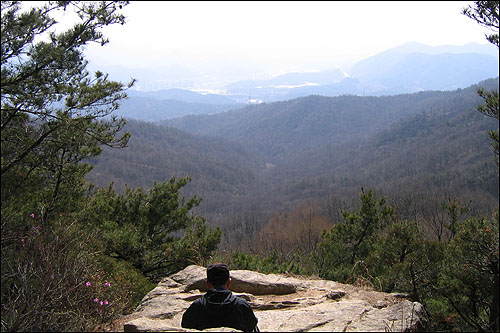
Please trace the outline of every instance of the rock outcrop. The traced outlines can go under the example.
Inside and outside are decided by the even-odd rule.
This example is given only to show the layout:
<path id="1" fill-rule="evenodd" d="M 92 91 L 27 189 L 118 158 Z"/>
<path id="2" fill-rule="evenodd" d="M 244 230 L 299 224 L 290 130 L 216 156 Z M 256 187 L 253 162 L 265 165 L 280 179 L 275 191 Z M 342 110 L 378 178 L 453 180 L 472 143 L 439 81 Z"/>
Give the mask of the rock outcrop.
<path id="1" fill-rule="evenodd" d="M 261 273 L 244 270 L 233 270 L 231 274 L 232 280 L 231 289 L 235 295 L 246 299 L 251 305 L 258 320 L 258 327 L 262 332 L 297 331 L 319 332 L 324 331 L 408 331 L 418 329 L 422 318 L 422 305 L 404 298 L 402 294 L 389 294 L 352 286 L 331 281 Z M 164 279 L 143 298 L 142 302 L 124 325 L 124 332 L 150 331 L 187 331 L 180 326 L 183 313 L 193 301 L 206 292 L 206 268 L 192 265 L 177 273 Z M 238 331 L 229 328 L 208 329 L 207 331 Z"/>

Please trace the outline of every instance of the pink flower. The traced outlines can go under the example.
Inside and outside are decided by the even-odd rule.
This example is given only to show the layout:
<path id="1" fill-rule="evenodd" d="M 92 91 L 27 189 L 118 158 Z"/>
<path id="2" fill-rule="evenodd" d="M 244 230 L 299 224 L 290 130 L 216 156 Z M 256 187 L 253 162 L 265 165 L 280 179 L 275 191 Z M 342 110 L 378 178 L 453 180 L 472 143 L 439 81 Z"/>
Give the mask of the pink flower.
<path id="1" fill-rule="evenodd" d="M 24 242 L 25 242 L 24 238 L 22 238 L 21 241 L 23 244 L 24 247 Z"/>
<path id="2" fill-rule="evenodd" d="M 103 301 L 101 301 L 98 303 L 102 306 L 103 305 Z"/>
<path id="3" fill-rule="evenodd" d="M 43 228 L 39 225 L 35 227 L 37 228 L 36 229 L 39 231 Z"/>
<path id="4" fill-rule="evenodd" d="M 100 299 L 96 298 L 95 297 L 94 302 L 98 303 L 100 301 L 98 300 Z"/>
<path id="5" fill-rule="evenodd" d="M 109 303 L 107 299 L 106 301 L 105 299 L 104 304 L 108 305 Z"/>
<path id="6" fill-rule="evenodd" d="M 35 218 L 35 214 L 33 213 L 29 215 L 31 216 L 30 217 L 33 219 Z"/>
<path id="7" fill-rule="evenodd" d="M 104 285 L 108 287 L 110 287 L 110 283 L 108 282 L 107 281 Z"/>
<path id="8" fill-rule="evenodd" d="M 86 286 L 89 287 L 91 286 L 91 283 L 90 282 L 86 282 Z"/>
<path id="9" fill-rule="evenodd" d="M 53 279 L 54 279 L 54 275 L 50 275 L 50 278 Z"/>

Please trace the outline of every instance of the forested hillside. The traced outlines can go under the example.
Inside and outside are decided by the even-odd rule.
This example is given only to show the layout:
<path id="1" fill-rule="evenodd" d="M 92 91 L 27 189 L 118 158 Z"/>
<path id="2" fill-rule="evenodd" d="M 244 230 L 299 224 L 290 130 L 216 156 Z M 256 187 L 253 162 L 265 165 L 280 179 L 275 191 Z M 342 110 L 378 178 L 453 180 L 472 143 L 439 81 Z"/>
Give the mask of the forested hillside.
<path id="1" fill-rule="evenodd" d="M 415 196 L 420 191 L 473 199 L 473 206 L 480 210 L 490 210 L 498 199 L 498 177 L 489 146 L 487 131 L 499 124 L 475 110 L 481 99 L 476 93 L 477 85 L 448 92 L 433 91 L 393 96 L 375 97 L 344 96 L 334 97 L 310 96 L 289 101 L 258 105 L 212 115 L 190 116 L 172 120 L 167 123 L 191 134 L 169 127 L 130 121 L 125 128 L 132 133 L 128 148 L 121 150 L 106 150 L 95 162 L 95 166 L 88 179 L 102 185 L 114 180 L 118 189 L 124 185 L 149 187 L 154 180 L 163 181 L 173 176 L 190 176 L 194 179 L 186 189 L 188 193 L 195 193 L 204 198 L 200 208 L 213 224 L 226 226 L 226 236 L 231 233 L 232 225 L 248 213 L 253 215 L 248 228 L 255 231 L 267 221 L 271 213 L 294 208 L 308 202 L 319 203 L 332 195 L 341 198 L 347 204 L 356 200 L 360 186 L 372 187 L 394 198 L 406 195 Z M 481 86 L 492 89 L 498 86 L 498 78 L 481 82 Z M 414 206 L 405 209 L 409 211 L 425 202 L 413 202 Z"/>
<path id="2" fill-rule="evenodd" d="M 123 130 L 132 132 L 133 138 L 129 141 L 128 148 L 121 150 L 105 149 L 101 156 L 89 162 L 96 164 L 89 178 L 97 184 L 104 185 L 114 181 L 116 190 L 123 190 L 125 185 L 131 188 L 141 187 L 150 188 L 154 181 L 165 181 L 173 177 L 190 177 L 194 180 L 189 187 L 191 193 L 199 195 L 208 202 L 246 191 L 258 179 L 257 171 L 262 163 L 243 146 L 220 138 L 195 136 L 171 127 L 166 127 L 130 119 Z"/>
<path id="3" fill-rule="evenodd" d="M 474 108 L 480 100 L 475 91 L 475 86 L 466 89 L 447 92 L 433 91 L 402 95 L 375 97 L 345 96 L 334 97 L 312 96 L 281 102 L 248 106 L 244 108 L 212 115 L 189 116 L 167 121 L 162 123 L 195 134 L 217 136 L 252 147 L 264 154 L 270 163 L 276 164 L 281 163 L 286 164 L 298 153 L 319 149 L 322 145 L 337 145 L 357 139 L 368 137 L 388 128 L 393 123 L 420 113 L 454 112 L 446 108 L 458 107 L 462 110 Z M 495 81 L 486 81 L 485 84 L 490 88 L 495 86 Z"/>

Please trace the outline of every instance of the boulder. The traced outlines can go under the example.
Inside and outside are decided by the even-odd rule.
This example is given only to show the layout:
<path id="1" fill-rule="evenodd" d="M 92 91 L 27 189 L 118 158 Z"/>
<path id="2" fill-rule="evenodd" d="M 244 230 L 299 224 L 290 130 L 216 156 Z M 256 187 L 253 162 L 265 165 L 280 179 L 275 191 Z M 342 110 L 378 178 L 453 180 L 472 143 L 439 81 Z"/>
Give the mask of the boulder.
<path id="1" fill-rule="evenodd" d="M 244 270 L 235 270 L 230 272 L 232 280 L 231 289 L 234 294 L 247 300 L 259 321 L 258 326 L 261 331 L 284 332 L 300 331 L 309 332 L 334 331 L 358 332 L 377 331 L 410 331 L 419 329 L 423 316 L 423 309 L 420 303 L 412 302 L 398 294 L 389 294 L 354 286 L 326 280 L 262 273 Z M 192 265 L 173 275 L 165 278 L 145 296 L 136 310 L 123 325 L 124 332 L 169 331 L 189 331 L 180 327 L 182 315 L 192 302 L 203 295 L 207 290 L 205 279 L 207 270 L 203 267 Z M 238 330 L 230 328 L 218 328 L 205 331 L 218 331 L 233 332 Z"/>
<path id="2" fill-rule="evenodd" d="M 273 274 L 268 275 L 252 271 L 244 270 L 231 271 L 231 290 L 237 292 L 244 292 L 256 295 L 263 295 L 274 294 L 278 295 L 295 293 L 297 287 L 281 276 Z M 199 266 L 191 265 L 180 272 L 171 276 L 170 279 L 184 286 L 184 291 L 196 290 L 207 291 L 206 280 L 206 268 Z"/>

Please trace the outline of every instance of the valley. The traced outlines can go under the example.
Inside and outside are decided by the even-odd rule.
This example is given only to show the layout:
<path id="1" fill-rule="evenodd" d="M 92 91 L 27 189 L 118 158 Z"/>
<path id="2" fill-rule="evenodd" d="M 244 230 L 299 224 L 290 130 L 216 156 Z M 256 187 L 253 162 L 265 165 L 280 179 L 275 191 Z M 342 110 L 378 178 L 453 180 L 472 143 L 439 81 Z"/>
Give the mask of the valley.
<path id="1" fill-rule="evenodd" d="M 130 120 L 125 129 L 133 134 L 127 149 L 107 149 L 93 162 L 95 166 L 88 179 L 103 187 L 113 181 L 118 190 L 124 186 L 150 188 L 154 181 L 162 182 L 172 177 L 191 177 L 192 181 L 185 189 L 185 196 L 196 195 L 204 199 L 196 211 L 206 217 L 209 224 L 223 227 L 227 235 L 231 235 L 232 225 L 248 223 L 241 228 L 255 234 L 266 224 L 273 213 L 292 210 L 302 205 L 313 203 L 325 211 L 329 201 L 338 202 L 337 212 L 330 213 L 329 219 L 339 218 L 338 208 L 349 208 L 355 202 L 361 187 L 371 188 L 395 201 L 412 197 L 412 205 L 401 207 L 401 215 L 408 217 L 426 205 L 426 197 L 433 196 L 439 201 L 451 196 L 465 202 L 472 200 L 472 211 L 484 213 L 490 211 L 498 201 L 498 172 L 493 160 L 487 131 L 499 125 L 496 121 L 481 114 L 475 108 L 482 101 L 476 92 L 478 85 L 490 90 L 498 87 L 498 77 L 463 89 L 448 91 L 431 91 L 390 96 L 369 97 L 355 96 L 309 96 L 286 101 L 254 105 L 210 115 L 193 115 L 157 123 Z"/>

